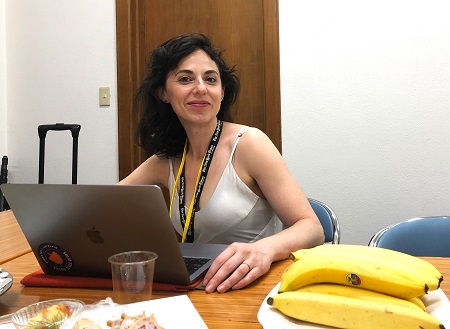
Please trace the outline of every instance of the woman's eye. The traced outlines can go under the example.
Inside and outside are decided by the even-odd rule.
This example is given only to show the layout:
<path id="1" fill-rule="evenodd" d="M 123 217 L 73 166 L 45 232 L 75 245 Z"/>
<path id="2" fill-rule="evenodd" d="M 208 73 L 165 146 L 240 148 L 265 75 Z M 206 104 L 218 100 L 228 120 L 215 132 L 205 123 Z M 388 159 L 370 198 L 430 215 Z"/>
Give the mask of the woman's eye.
<path id="1" fill-rule="evenodd" d="M 186 76 L 182 76 L 178 78 L 178 81 L 182 83 L 187 83 L 192 81 L 192 79 L 190 77 Z"/>
<path id="2" fill-rule="evenodd" d="M 208 77 L 204 80 L 208 83 L 213 84 L 217 83 L 217 79 L 218 80 L 216 77 Z"/>

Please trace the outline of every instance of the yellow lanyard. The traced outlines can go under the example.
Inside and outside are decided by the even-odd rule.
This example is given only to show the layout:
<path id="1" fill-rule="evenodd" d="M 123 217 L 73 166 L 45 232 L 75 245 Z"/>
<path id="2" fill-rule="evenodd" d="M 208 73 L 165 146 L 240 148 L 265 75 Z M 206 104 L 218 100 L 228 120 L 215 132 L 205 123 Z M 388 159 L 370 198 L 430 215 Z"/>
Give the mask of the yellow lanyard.
<path id="1" fill-rule="evenodd" d="M 185 242 L 187 233 L 189 228 L 193 210 L 195 202 L 195 192 L 197 189 L 201 174 L 206 153 L 202 160 L 198 173 L 195 186 L 194 193 L 191 200 L 183 232 L 182 238 L 182 242 Z M 183 152 L 183 154 L 179 169 L 177 175 L 176 180 L 173 187 L 170 205 L 169 214 L 171 219 L 172 213 L 172 209 L 174 198 L 176 192 L 176 188 L 179 182 L 182 171 L 184 167 L 186 155 L 187 145 L 187 141 L 186 141 Z"/>
<path id="2" fill-rule="evenodd" d="M 194 237 L 194 226 L 193 228 L 195 212 L 194 214 L 194 208 L 197 202 L 200 198 L 210 165 L 221 134 L 223 122 L 218 119 L 216 128 L 211 138 L 209 146 L 203 158 L 197 175 L 194 192 L 189 206 L 187 216 L 185 213 L 184 199 L 185 193 L 185 180 L 184 169 L 186 157 L 188 141 L 186 140 L 180 165 L 175 182 L 173 187 L 169 211 L 170 219 L 172 216 L 172 208 L 177 186 L 181 180 L 179 200 L 180 214 L 180 220 L 182 225 L 184 225 L 182 238 L 182 242 L 185 242 L 188 236 L 188 242 L 192 242 Z M 190 229 L 191 225 L 192 221 L 192 229 Z"/>

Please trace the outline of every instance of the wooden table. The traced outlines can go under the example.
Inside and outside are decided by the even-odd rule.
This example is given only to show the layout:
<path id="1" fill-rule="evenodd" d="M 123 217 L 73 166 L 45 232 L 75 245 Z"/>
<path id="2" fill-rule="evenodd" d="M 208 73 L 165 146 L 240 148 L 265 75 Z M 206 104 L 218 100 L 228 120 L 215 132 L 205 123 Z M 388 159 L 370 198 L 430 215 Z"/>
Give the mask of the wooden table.
<path id="1" fill-rule="evenodd" d="M 262 328 L 257 319 L 257 313 L 262 302 L 273 287 L 279 282 L 281 274 L 285 267 L 289 265 L 292 261 L 285 261 L 274 264 L 269 274 L 245 289 L 220 294 L 214 293 L 208 294 L 201 290 L 195 290 L 186 293 L 209 328 Z M 10 313 L 29 304 L 44 300 L 69 297 L 81 300 L 87 303 L 93 303 L 112 295 L 112 290 L 65 288 L 24 287 L 19 282 L 24 276 L 39 268 L 37 261 L 33 253 L 29 253 L 4 264 L 3 268 L 12 274 L 14 281 L 13 285 L 7 293 L 0 297 L 0 315 Z M 181 293 L 169 292 L 154 291 L 152 299 L 174 296 Z"/>
<path id="2" fill-rule="evenodd" d="M 257 313 L 266 296 L 279 281 L 282 273 L 287 266 L 293 262 L 287 260 L 273 264 L 271 270 L 264 276 L 246 288 L 221 294 L 214 293 L 208 294 L 200 290 L 190 291 L 186 293 L 209 328 L 262 328 L 257 319 Z M 76 298 L 88 303 L 93 303 L 112 295 L 112 290 L 68 288 L 57 288 L 25 287 L 20 284 L 20 280 L 26 275 L 38 269 L 39 265 L 33 253 L 24 247 L 22 234 L 12 223 L 6 229 L 0 226 L 2 233 L 1 237 L 4 238 L 3 232 L 7 229 L 17 236 L 7 235 L 10 241 L 17 240 L 18 252 L 14 252 L 13 248 L 8 248 L 8 253 L 0 252 L 2 259 L 11 259 L 0 266 L 11 273 L 14 278 L 14 284 L 8 292 L 0 297 L 0 315 L 11 313 L 22 307 L 39 301 L 57 298 Z M 450 258 L 433 258 L 427 257 L 426 259 L 436 266 L 447 279 L 442 282 L 441 288 L 450 299 Z M 180 294 L 181 293 L 153 291 L 153 299 L 163 298 Z M 0 224 L 6 218 L 11 217 L 11 213 L 1 212 L 0 217 Z"/>
<path id="3" fill-rule="evenodd" d="M 0 212 L 0 241 L 1 245 L 0 250 L 0 265 L 8 261 L 30 252 L 31 252 L 31 248 L 23 234 L 11 210 L 10 210 Z"/>

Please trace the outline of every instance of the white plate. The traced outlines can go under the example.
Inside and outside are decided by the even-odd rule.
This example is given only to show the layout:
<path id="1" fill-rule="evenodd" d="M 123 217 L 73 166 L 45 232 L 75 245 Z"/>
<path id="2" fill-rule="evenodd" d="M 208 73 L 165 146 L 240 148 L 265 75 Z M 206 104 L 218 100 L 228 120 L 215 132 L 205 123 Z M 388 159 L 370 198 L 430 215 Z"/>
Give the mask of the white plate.
<path id="1" fill-rule="evenodd" d="M 176 328 L 191 329 L 207 329 L 206 325 L 187 295 L 179 295 L 181 296 L 170 297 L 130 304 L 122 305 L 114 304 L 112 300 L 108 298 L 96 304 L 87 304 L 79 317 L 88 319 L 92 321 L 103 329 L 112 329 L 105 324 L 109 320 L 119 319 L 122 313 L 130 316 L 139 315 L 144 311 L 148 317 L 153 313 L 159 325 L 166 329 Z M 10 322 L 5 324 L 0 325 L 0 329 L 15 329 L 14 325 Z"/>
<path id="2" fill-rule="evenodd" d="M 7 272 L 2 269 L 0 269 L 0 275 L 1 273 L 0 282 L 0 296 L 7 292 L 12 285 L 13 283 L 13 278 L 11 274 Z"/>
<path id="3" fill-rule="evenodd" d="M 120 318 L 121 314 L 124 313 L 129 316 L 140 315 L 143 311 L 148 317 L 153 313 L 159 325 L 167 329 L 174 328 L 208 329 L 206 325 L 187 295 L 181 295 L 172 297 L 158 299 L 136 303 L 123 305 L 112 304 L 110 298 L 96 304 L 86 305 L 86 309 L 81 313 L 80 318 L 86 318 L 96 323 L 103 329 L 110 329 L 106 323 L 109 320 L 114 320 Z"/>
<path id="4" fill-rule="evenodd" d="M 258 312 L 258 320 L 264 329 L 276 328 L 279 329 L 296 329 L 300 328 L 304 329 L 309 328 L 332 328 L 327 326 L 319 325 L 293 319 L 284 315 L 273 307 L 267 304 L 267 298 L 277 294 L 280 283 L 278 283 L 265 298 Z M 437 318 L 446 328 L 450 328 L 450 303 L 444 292 L 440 289 L 432 291 L 427 295 L 422 298 L 426 307 L 428 312 Z"/>

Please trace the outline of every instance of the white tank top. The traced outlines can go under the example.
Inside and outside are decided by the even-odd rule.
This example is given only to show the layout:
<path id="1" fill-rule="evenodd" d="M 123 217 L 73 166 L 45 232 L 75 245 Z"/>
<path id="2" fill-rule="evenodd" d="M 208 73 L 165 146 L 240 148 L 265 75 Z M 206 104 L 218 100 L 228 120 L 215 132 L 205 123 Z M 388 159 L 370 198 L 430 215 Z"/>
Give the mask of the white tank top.
<path id="1" fill-rule="evenodd" d="M 232 163 L 235 150 L 240 138 L 249 127 L 244 127 L 239 132 L 235 139 L 230 156 L 229 160 L 214 192 L 207 204 L 195 214 L 194 225 L 194 242 L 203 243 L 216 243 L 229 244 L 233 242 L 252 242 L 274 234 L 276 228 L 277 218 L 269 203 L 255 194 L 239 177 L 236 173 Z M 178 205 L 178 191 L 176 191 L 175 197 L 173 203 L 171 220 L 177 232 L 182 236 L 183 230 L 180 221 Z M 172 193 L 175 177 L 173 166 L 173 159 L 169 159 L 170 174 L 169 177 L 169 191 Z"/>

